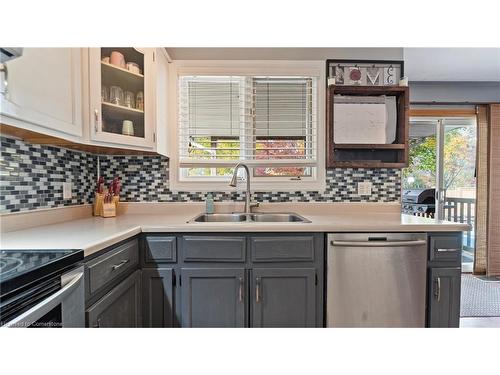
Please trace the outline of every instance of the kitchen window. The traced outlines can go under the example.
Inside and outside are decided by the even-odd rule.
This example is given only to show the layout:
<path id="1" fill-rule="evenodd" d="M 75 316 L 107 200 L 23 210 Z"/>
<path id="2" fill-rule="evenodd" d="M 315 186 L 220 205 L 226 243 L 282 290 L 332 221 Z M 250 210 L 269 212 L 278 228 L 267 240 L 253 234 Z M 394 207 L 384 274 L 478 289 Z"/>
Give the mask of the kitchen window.
<path id="1" fill-rule="evenodd" d="M 293 190 L 301 189 L 300 184 L 309 189 L 324 185 L 324 173 L 318 173 L 318 122 L 318 80 L 318 75 L 224 74 L 178 74 L 177 91 L 178 181 L 196 189 L 196 183 L 204 182 L 206 190 L 217 188 L 227 190 L 227 182 L 237 162 L 242 161 L 252 168 L 252 184 L 261 190 Z"/>

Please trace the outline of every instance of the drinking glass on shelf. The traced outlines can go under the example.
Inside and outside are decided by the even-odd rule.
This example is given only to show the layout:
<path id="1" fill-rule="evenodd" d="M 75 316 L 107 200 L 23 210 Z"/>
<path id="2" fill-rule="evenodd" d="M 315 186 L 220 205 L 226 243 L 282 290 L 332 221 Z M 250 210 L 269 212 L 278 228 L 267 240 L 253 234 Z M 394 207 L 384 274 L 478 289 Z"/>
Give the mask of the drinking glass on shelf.
<path id="1" fill-rule="evenodd" d="M 143 111 L 144 111 L 144 93 L 141 91 L 140 90 L 137 94 L 136 99 L 136 109 Z"/>
<path id="2" fill-rule="evenodd" d="M 124 94 L 124 106 L 130 108 L 135 108 L 135 96 L 133 92 L 129 91 L 125 91 Z"/>
<path id="3" fill-rule="evenodd" d="M 126 66 L 129 71 L 136 74 L 141 74 L 141 72 L 140 68 L 138 64 L 133 62 L 127 62 Z"/>
<path id="4" fill-rule="evenodd" d="M 134 125 L 132 121 L 128 120 L 124 120 L 122 124 L 122 134 L 125 135 L 134 136 Z"/>
<path id="5" fill-rule="evenodd" d="M 123 90 L 118 86 L 111 86 L 110 89 L 110 102 L 113 104 L 119 105 L 123 105 Z"/>
<path id="6" fill-rule="evenodd" d="M 109 102 L 110 98 L 109 97 L 109 91 L 108 87 L 103 85 L 101 88 L 101 101 L 104 102 Z"/>

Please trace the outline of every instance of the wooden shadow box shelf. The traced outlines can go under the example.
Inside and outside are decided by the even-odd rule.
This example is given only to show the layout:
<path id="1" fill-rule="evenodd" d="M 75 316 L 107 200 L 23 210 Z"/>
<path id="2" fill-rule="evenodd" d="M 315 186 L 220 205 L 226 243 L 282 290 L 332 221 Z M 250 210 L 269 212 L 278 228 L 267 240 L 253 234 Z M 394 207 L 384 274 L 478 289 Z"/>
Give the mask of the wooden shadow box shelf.
<path id="1" fill-rule="evenodd" d="M 327 155 L 327 168 L 333 168 L 337 167 L 344 168 L 403 168 L 407 166 L 408 160 L 408 140 L 409 118 L 409 87 L 397 86 L 338 86 L 334 85 L 328 87 L 327 98 L 327 135 L 326 139 Z M 334 133 L 334 99 L 335 95 L 364 96 L 376 96 L 383 95 L 396 97 L 397 120 L 396 131 L 396 140 L 391 144 L 368 144 L 360 143 L 348 144 L 344 143 L 340 144 L 335 144 Z"/>

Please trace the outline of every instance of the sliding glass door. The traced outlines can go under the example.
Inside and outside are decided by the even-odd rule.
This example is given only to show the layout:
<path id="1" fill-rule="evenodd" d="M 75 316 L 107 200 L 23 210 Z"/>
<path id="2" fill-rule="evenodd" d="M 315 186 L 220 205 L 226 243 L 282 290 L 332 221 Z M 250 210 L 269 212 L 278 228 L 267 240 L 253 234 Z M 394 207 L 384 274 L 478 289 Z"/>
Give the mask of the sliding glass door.
<path id="1" fill-rule="evenodd" d="M 475 223 L 476 179 L 476 155 L 477 131 L 475 120 L 469 122 L 459 119 L 445 119 L 441 121 L 442 142 L 439 143 L 442 148 L 442 178 L 440 185 L 441 198 L 438 206 L 441 212 L 439 217 L 445 220 L 470 224 L 474 229 Z M 462 258 L 463 271 L 472 272 L 475 242 L 475 229 L 464 232 Z"/>
<path id="2" fill-rule="evenodd" d="M 475 174 L 476 166 L 476 135 L 477 131 L 475 118 L 433 118 L 423 117 L 410 119 L 410 160 L 409 167 L 403 171 L 403 189 L 435 189 L 435 217 L 439 219 L 465 223 L 469 223 L 473 229 L 464 233 L 462 260 L 463 272 L 472 272 L 475 239 L 474 234 L 475 216 L 476 182 Z"/>

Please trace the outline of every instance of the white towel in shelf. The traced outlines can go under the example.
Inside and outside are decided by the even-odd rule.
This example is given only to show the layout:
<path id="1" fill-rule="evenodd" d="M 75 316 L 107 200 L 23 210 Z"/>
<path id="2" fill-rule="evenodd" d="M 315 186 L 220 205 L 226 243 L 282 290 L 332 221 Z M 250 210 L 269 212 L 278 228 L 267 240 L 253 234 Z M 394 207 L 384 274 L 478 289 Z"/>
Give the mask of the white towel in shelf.
<path id="1" fill-rule="evenodd" d="M 350 143 L 371 144 L 382 144 L 391 143 L 395 140 L 396 124 L 396 99 L 392 96 L 388 97 L 384 96 L 339 96 L 334 97 L 334 142 L 340 144 Z"/>

